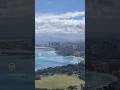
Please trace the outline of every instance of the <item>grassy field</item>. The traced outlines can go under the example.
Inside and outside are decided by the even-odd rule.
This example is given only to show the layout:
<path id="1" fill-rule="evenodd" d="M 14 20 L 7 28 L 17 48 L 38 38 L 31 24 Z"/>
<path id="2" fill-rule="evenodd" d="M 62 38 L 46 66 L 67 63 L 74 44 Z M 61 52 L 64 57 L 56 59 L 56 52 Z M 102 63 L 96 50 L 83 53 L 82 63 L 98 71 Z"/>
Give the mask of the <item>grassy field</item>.
<path id="1" fill-rule="evenodd" d="M 84 81 L 79 79 L 79 78 L 75 76 L 61 75 L 53 75 L 55 76 L 50 76 L 41 78 L 41 80 L 36 80 L 35 82 L 35 86 L 36 88 L 40 88 L 55 89 L 56 88 L 65 89 L 70 86 L 72 85 L 72 86 L 76 85 L 74 86 L 81 86 L 79 85 L 86 83 Z"/>

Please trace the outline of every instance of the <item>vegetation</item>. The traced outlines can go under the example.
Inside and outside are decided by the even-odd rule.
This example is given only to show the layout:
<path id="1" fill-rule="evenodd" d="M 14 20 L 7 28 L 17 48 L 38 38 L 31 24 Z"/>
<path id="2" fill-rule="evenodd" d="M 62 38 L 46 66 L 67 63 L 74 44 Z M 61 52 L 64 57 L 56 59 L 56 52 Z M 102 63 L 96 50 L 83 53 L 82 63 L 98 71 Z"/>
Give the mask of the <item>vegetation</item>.
<path id="1" fill-rule="evenodd" d="M 60 68 L 60 66 L 52 68 L 52 67 L 42 70 L 38 70 L 36 73 L 36 75 L 46 76 L 50 76 L 56 74 L 61 74 L 74 75 L 78 75 L 79 78 L 84 80 L 85 78 L 85 65 L 82 63 L 78 63 L 80 64 L 73 64 L 75 65 L 71 64 L 65 66 L 61 66 Z"/>
<path id="2" fill-rule="evenodd" d="M 77 77 L 78 76 L 72 75 L 73 76 L 63 75 L 52 75 L 54 76 L 50 76 L 42 77 L 41 80 L 36 80 L 35 82 L 35 86 L 37 89 L 35 90 L 40 90 L 39 88 L 43 88 L 41 90 L 66 90 L 66 89 L 69 90 L 73 90 L 69 88 L 75 88 L 73 89 L 77 88 L 76 89 L 80 88 L 80 85 L 84 84 L 85 82 Z"/>
<path id="3" fill-rule="evenodd" d="M 85 81 L 85 68 L 84 64 L 85 66 L 84 62 L 82 62 L 78 64 L 71 64 L 64 66 L 59 66 L 52 68 L 54 67 L 52 67 L 45 69 L 36 71 L 36 77 L 35 84 L 36 90 L 80 90 L 80 87 L 85 87 L 80 85 L 84 85 L 85 84 L 84 79 Z"/>

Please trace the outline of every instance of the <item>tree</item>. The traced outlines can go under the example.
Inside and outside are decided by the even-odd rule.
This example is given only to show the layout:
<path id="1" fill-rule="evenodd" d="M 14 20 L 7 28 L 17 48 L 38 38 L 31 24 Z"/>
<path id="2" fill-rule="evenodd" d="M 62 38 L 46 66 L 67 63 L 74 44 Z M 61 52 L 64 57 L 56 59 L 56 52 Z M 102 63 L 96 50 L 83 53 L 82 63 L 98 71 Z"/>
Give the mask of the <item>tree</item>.
<path id="1" fill-rule="evenodd" d="M 77 90 L 77 86 L 70 86 L 66 89 L 71 90 Z"/>

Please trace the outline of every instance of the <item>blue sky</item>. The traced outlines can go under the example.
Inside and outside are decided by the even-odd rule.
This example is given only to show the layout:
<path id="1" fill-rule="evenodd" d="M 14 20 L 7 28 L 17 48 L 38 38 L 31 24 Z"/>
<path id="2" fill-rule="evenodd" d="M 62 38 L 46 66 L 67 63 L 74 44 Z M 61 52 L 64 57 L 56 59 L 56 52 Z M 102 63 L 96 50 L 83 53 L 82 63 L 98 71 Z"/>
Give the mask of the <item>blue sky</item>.
<path id="1" fill-rule="evenodd" d="M 84 40 L 85 36 L 85 4 L 85 0 L 36 0 L 35 9 L 36 12 L 34 13 L 36 14 L 35 19 L 35 26 L 36 42 L 55 41 L 73 41 Z M 73 36 L 72 37 L 72 38 L 69 37 Z"/>
<path id="2" fill-rule="evenodd" d="M 85 0 L 35 0 L 35 12 L 38 13 L 60 13 L 67 12 L 80 11 L 84 11 L 85 7 Z"/>

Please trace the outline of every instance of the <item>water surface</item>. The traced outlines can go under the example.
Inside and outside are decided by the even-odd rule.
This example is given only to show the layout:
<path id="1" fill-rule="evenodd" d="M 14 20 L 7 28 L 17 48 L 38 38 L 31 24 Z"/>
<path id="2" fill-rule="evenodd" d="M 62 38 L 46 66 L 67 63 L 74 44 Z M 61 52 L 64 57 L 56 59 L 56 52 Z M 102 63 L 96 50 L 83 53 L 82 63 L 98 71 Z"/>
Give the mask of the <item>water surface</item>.
<path id="1" fill-rule="evenodd" d="M 84 59 L 80 57 L 70 56 L 64 56 L 56 54 L 56 51 L 54 50 L 40 49 L 36 48 L 35 55 L 36 59 L 35 57 L 35 65 L 36 71 L 38 69 L 42 69 L 50 67 L 61 66 L 69 64 L 73 64 L 78 63 L 82 60 Z"/>

